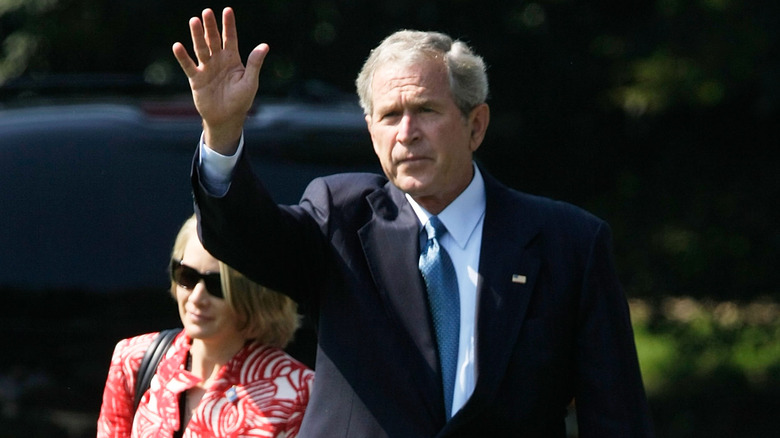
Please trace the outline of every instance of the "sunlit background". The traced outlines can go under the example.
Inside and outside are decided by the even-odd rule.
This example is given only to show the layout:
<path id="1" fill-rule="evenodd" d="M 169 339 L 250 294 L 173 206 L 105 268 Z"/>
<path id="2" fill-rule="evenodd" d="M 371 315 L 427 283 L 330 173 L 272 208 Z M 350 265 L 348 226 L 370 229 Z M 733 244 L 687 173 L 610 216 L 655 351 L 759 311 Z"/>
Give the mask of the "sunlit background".
<path id="1" fill-rule="evenodd" d="M 570 0 L 379 0 L 235 1 L 228 3 L 236 9 L 242 54 L 261 41 L 272 47 L 263 71 L 258 102 L 301 100 L 325 107 L 352 97 L 354 77 L 368 52 L 387 34 L 400 28 L 440 30 L 467 41 L 487 60 L 491 82 L 491 127 L 477 157 L 490 172 L 515 189 L 560 199 L 585 207 L 612 224 L 617 266 L 630 301 L 641 365 L 659 437 L 768 437 L 777 435 L 780 390 L 780 165 L 776 151 L 780 145 L 780 3 L 776 0 L 628 0 L 619 2 Z M 0 135 L 9 112 L 75 102 L 139 102 L 147 115 L 192 116 L 187 85 L 169 49 L 176 40 L 190 45 L 187 20 L 207 6 L 220 9 L 227 4 L 187 0 L 0 0 Z M 0 291 L 13 300 L 0 311 L 0 436 L 92 436 L 112 346 L 119 338 L 162 328 L 172 315 L 157 309 L 144 321 L 142 303 L 129 307 L 136 297 L 164 296 L 165 274 L 163 269 L 138 273 L 138 278 L 159 276 L 161 286 L 144 295 L 40 286 L 34 273 L 0 285 Z M 5 240 L 18 242 L 20 228 L 50 207 L 7 196 L 0 215 Z M 189 207 L 188 161 L 198 135 L 196 120 L 193 139 L 186 135 L 172 195 L 183 199 L 160 235 L 171 237 Z M 303 148 L 281 151 L 293 181 L 282 181 L 278 190 L 300 194 L 299 162 L 310 170 L 334 157 Z M 335 155 L 338 160 L 361 166 L 371 159 L 368 137 L 352 133 L 354 143 L 365 143 L 365 150 L 353 147 Z M 95 225 L 113 236 L 108 245 L 133 232 L 134 222 Z M 21 164 L 16 144 L 0 144 L 0 166 Z M 20 250 L 0 241 L 0 270 L 17 263 Z M 19 186 L 18 179 L 0 175 L 0 191 L 41 190 Z M 82 196 L 70 209 L 101 208 L 93 196 Z M 151 200 L 142 217 L 161 213 L 152 192 L 139 198 Z M 79 348 L 79 337 L 102 332 L 106 338 Z M 59 260 L 50 252 L 47 263 L 32 266 L 31 272 L 50 270 Z M 52 219 L 53 235 L 75 233 Z M 159 237 L 163 259 L 170 243 Z M 77 162 L 54 163 L 65 170 Z M 120 275 L 131 285 L 131 271 Z"/>

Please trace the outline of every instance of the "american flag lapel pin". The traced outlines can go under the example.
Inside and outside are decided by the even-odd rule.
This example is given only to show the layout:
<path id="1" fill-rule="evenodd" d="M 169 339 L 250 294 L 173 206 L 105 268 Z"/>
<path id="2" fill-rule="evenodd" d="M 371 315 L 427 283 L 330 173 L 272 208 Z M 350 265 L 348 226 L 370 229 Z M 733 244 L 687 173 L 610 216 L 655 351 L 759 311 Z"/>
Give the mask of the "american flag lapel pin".
<path id="1" fill-rule="evenodd" d="M 524 284 L 526 283 L 527 279 L 525 275 L 513 274 L 512 277 L 512 281 L 513 283 Z"/>

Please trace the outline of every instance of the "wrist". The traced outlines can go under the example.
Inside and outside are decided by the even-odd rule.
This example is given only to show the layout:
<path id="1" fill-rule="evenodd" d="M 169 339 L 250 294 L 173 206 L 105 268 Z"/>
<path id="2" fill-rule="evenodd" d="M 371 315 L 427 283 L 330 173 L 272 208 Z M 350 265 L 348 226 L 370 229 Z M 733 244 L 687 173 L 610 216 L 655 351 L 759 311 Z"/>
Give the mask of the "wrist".
<path id="1" fill-rule="evenodd" d="M 211 126 L 204 122 L 203 127 L 203 141 L 209 148 L 218 153 L 227 156 L 234 155 L 237 151 L 242 134 L 243 124 L 228 125 L 224 124 L 217 127 Z"/>

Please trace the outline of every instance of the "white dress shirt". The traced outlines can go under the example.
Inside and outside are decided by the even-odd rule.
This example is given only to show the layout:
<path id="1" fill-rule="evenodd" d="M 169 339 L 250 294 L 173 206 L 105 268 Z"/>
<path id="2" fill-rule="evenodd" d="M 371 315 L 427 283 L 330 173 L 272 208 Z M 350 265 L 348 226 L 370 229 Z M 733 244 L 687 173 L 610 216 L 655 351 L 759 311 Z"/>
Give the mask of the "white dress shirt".
<path id="1" fill-rule="evenodd" d="M 454 415 L 467 401 L 473 392 L 476 381 L 476 309 L 479 260 L 486 201 L 484 181 L 478 167 L 474 165 L 474 177 L 467 188 L 437 216 L 448 231 L 439 241 L 451 258 L 457 275 L 460 300 L 460 329 L 457 371 L 451 415 Z M 419 218 L 421 232 L 431 215 L 407 194 L 407 198 Z"/>

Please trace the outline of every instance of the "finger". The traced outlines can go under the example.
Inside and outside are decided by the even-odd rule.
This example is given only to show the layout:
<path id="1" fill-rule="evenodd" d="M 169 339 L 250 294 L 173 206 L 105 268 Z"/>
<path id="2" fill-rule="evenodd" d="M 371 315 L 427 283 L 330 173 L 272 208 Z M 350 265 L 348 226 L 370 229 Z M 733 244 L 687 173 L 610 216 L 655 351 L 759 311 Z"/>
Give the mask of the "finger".
<path id="1" fill-rule="evenodd" d="M 223 32 L 223 46 L 225 50 L 238 52 L 236 23 L 234 11 L 230 7 L 226 7 L 223 11 L 223 16 L 222 18 L 223 22 L 222 26 Z"/>
<path id="2" fill-rule="evenodd" d="M 260 71 L 265 58 L 270 50 L 269 46 L 264 43 L 256 46 L 249 55 L 246 65 L 244 76 L 248 80 L 258 80 Z"/>
<path id="3" fill-rule="evenodd" d="M 210 50 L 212 56 L 216 53 L 222 50 L 221 39 L 219 30 L 215 16 L 211 9 L 205 9 L 203 12 L 203 26 L 205 30 L 205 38 Z"/>
<path id="4" fill-rule="evenodd" d="M 199 62 L 204 62 L 210 59 L 211 53 L 204 37 L 204 30 L 200 19 L 196 17 L 192 17 L 189 22 L 194 52 Z"/>
<path id="5" fill-rule="evenodd" d="M 172 50 L 175 57 L 184 72 L 188 78 L 193 76 L 197 71 L 197 67 L 187 52 L 185 47 L 180 43 L 178 42 L 173 45 Z"/>

